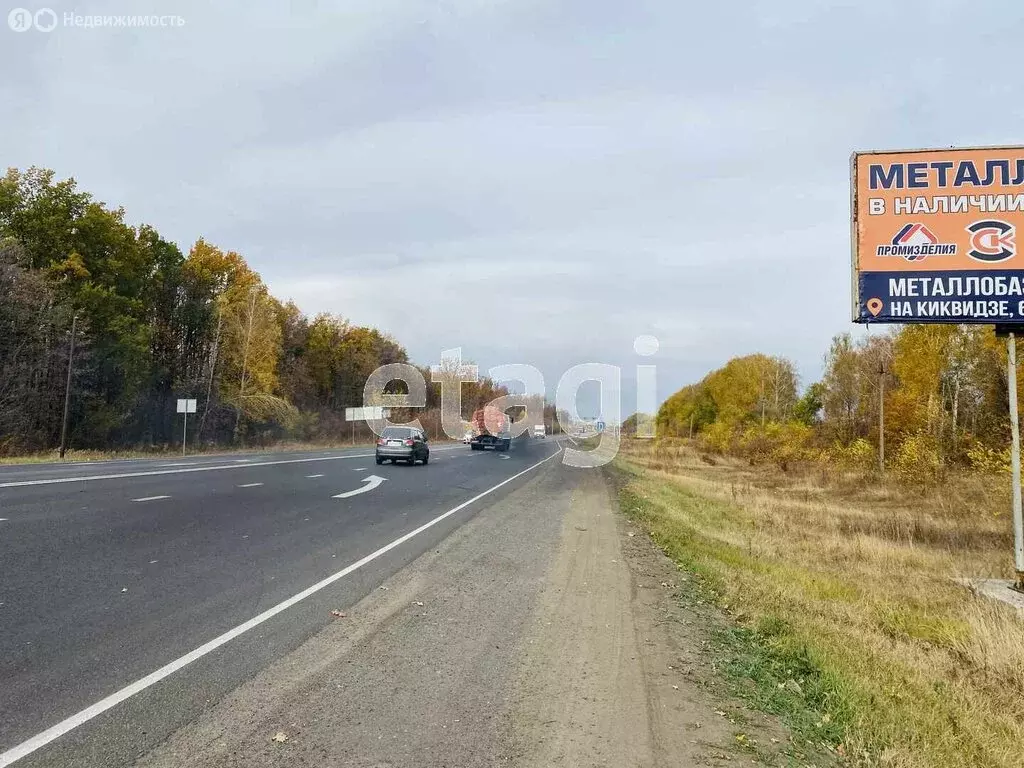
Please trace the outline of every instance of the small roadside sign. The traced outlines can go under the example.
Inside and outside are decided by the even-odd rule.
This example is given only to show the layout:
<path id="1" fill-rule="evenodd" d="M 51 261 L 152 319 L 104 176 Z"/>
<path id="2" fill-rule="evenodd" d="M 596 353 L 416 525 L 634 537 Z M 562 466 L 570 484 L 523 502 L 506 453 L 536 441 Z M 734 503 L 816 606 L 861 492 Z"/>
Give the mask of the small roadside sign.
<path id="1" fill-rule="evenodd" d="M 366 406 L 364 407 L 349 407 L 345 408 L 345 417 L 347 421 L 378 421 L 389 417 L 389 409 L 379 406 Z"/>
<path id="2" fill-rule="evenodd" d="M 184 399 L 178 398 L 176 412 L 184 414 L 182 438 L 182 455 L 184 456 L 186 452 L 187 436 L 187 420 L 188 414 L 195 414 L 197 411 L 197 399 Z"/>

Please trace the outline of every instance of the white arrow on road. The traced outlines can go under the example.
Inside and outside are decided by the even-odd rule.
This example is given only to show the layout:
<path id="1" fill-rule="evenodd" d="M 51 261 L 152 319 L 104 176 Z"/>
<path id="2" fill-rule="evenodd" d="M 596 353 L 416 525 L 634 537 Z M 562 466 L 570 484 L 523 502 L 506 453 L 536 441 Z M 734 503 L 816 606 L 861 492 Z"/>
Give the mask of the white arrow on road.
<path id="1" fill-rule="evenodd" d="M 370 475 L 362 479 L 364 485 L 354 490 L 335 495 L 333 498 L 340 499 L 349 498 L 372 490 L 382 484 L 387 479 L 382 477 L 374 475 Z"/>

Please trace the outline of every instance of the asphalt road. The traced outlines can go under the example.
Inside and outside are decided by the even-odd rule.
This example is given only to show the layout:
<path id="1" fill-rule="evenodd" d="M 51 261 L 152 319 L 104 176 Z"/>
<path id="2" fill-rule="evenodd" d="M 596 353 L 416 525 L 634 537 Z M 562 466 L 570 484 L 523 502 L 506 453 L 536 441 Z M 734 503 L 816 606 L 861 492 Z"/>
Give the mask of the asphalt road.
<path id="1" fill-rule="evenodd" d="M 522 439 L 506 454 L 470 451 L 465 445 L 434 445 L 429 466 L 376 465 L 368 449 L 54 465 L 0 466 L 0 765 L 125 766 L 331 622 L 331 610 L 345 610 L 484 509 L 537 474 L 557 465 L 557 442 Z M 334 496 L 362 488 L 370 475 L 385 479 L 367 492 L 341 499 Z"/>

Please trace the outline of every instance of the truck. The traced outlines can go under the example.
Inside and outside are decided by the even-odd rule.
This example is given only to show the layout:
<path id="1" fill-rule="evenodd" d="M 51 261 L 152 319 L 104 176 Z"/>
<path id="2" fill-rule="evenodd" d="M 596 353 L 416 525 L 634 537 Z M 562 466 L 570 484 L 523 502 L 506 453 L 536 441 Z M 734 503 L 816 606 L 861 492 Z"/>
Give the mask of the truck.
<path id="1" fill-rule="evenodd" d="M 474 412 L 472 422 L 475 434 L 470 443 L 471 450 L 485 450 L 489 448 L 500 451 L 507 451 L 511 443 L 511 418 L 498 408 L 488 405 Z"/>
<path id="2" fill-rule="evenodd" d="M 546 429 L 544 424 L 535 424 L 533 428 L 533 434 L 534 438 L 544 438 L 546 434 Z"/>

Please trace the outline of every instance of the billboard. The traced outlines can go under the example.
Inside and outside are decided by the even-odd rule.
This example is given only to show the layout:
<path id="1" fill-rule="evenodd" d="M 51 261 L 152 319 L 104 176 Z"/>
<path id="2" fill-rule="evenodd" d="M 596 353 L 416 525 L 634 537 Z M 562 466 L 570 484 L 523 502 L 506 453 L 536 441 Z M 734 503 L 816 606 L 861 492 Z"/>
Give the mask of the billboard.
<path id="1" fill-rule="evenodd" d="M 1024 323 L 1024 257 L 1018 254 L 1017 236 L 1024 223 L 1024 146 L 853 153 L 852 164 L 853 320 L 857 322 L 968 323 L 1001 324 Z"/>

